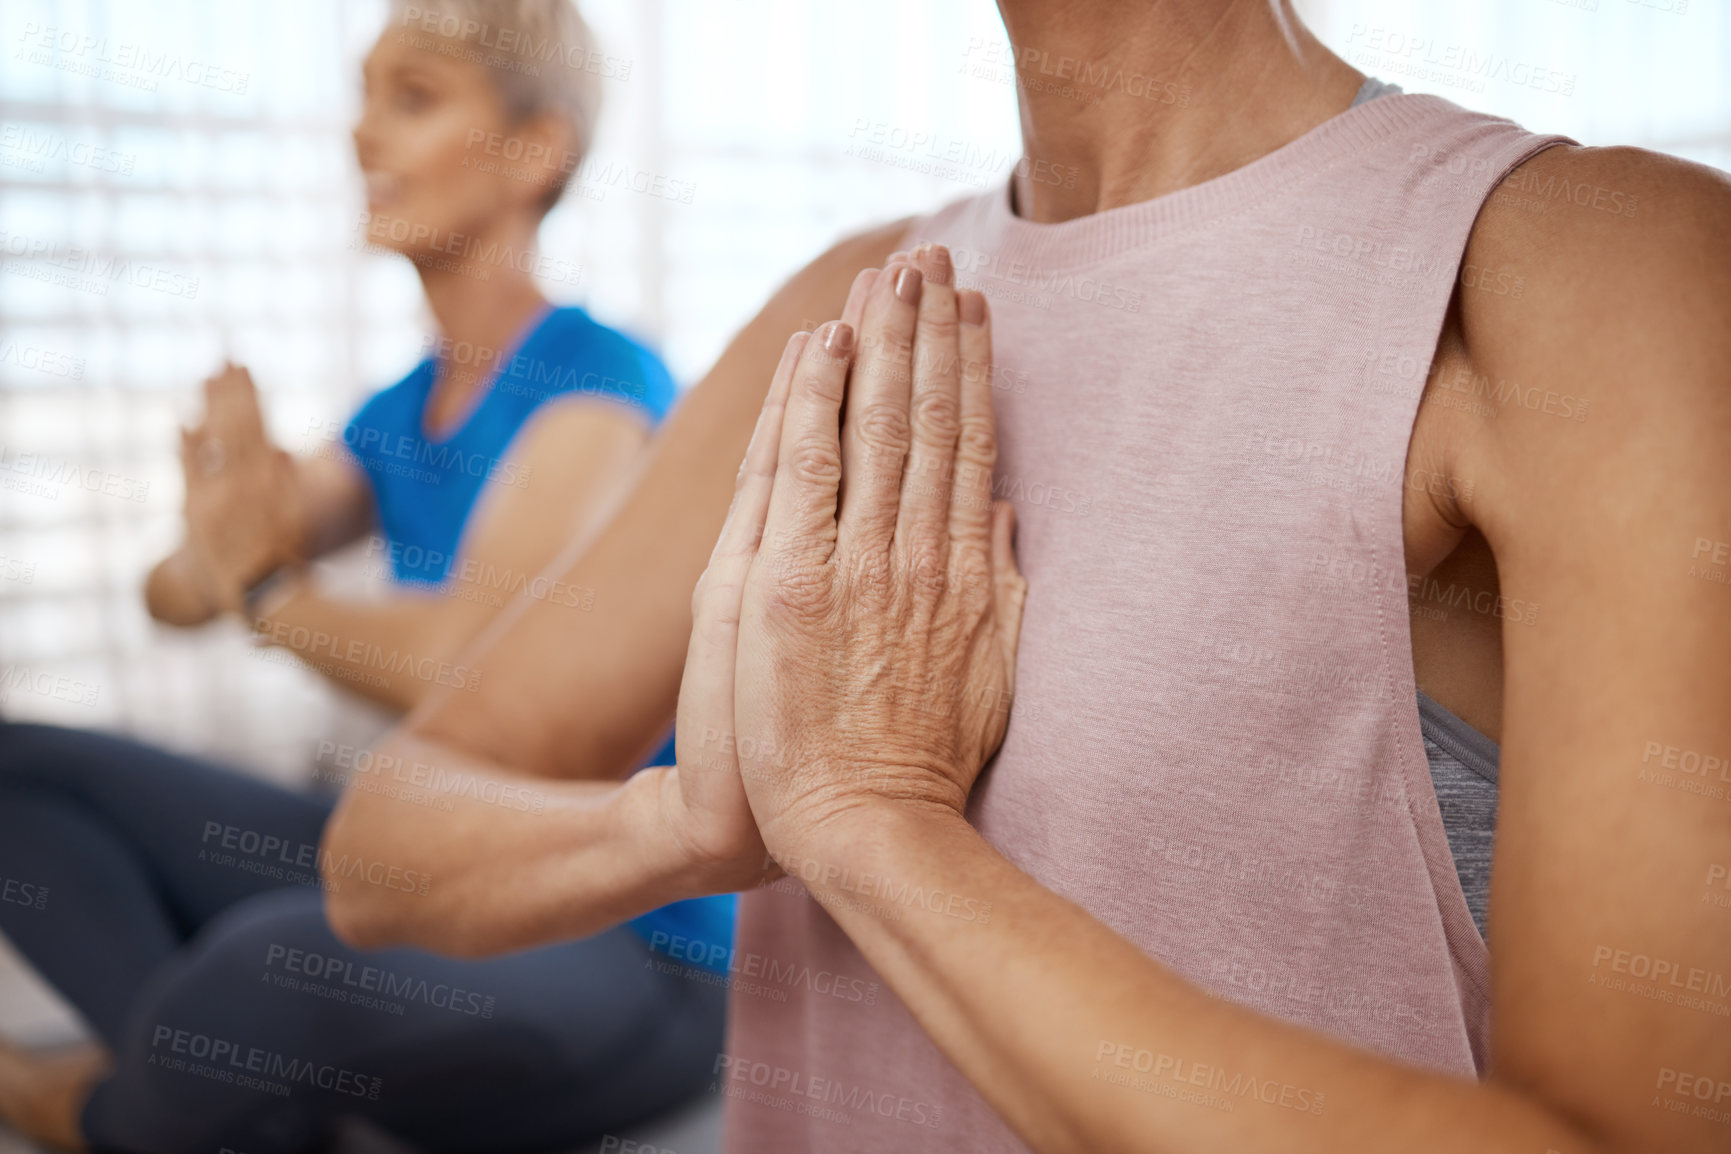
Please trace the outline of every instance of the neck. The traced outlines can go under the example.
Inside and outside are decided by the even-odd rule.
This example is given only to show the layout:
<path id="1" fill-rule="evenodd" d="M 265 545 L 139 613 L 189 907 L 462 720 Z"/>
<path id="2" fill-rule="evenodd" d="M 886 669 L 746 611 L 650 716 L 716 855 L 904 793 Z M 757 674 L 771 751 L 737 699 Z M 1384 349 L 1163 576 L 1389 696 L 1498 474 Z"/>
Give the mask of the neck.
<path id="1" fill-rule="evenodd" d="M 440 363 L 438 386 L 454 402 L 460 402 L 469 391 L 489 378 L 501 358 L 510 352 L 510 344 L 548 303 L 530 274 L 517 265 L 534 265 L 522 255 L 534 250 L 538 221 L 505 219 L 476 234 L 468 253 L 511 253 L 515 261 L 485 259 L 471 254 L 421 258 L 415 262 L 429 306 L 443 338 L 453 346 L 467 342 L 476 352 L 458 364 Z"/>
<path id="2" fill-rule="evenodd" d="M 1162 196 L 1231 172 L 1296 139 L 1347 108 L 1364 77 L 1322 46 L 1290 11 L 1290 0 L 1144 0 L 1138 3 L 1079 0 L 998 0 L 1022 79 L 1018 89 L 1025 155 L 1013 185 L 1018 215 L 1043 224 L 1062 221 Z"/>

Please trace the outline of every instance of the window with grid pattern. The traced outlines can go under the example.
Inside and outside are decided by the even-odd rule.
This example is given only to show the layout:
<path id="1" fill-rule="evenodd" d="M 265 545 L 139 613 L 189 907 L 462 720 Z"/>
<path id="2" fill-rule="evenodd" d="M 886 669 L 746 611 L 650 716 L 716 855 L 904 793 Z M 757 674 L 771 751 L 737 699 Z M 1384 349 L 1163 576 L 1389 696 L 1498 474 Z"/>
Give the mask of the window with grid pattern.
<path id="1" fill-rule="evenodd" d="M 304 772 L 320 737 L 366 735 L 384 723 L 278 653 L 250 649 L 237 625 L 180 634 L 148 623 L 138 591 L 147 566 L 177 539 L 180 491 L 175 428 L 196 410 L 196 384 L 226 355 L 249 365 L 265 394 L 274 435 L 288 449 L 311 449 L 310 430 L 345 418 L 365 393 L 396 379 L 419 357 L 428 322 L 410 268 L 357 246 L 360 191 L 347 135 L 358 92 L 358 60 L 385 21 L 383 0 L 10 0 L 0 11 L 0 672 L 0 711 L 72 724 L 113 726 L 292 780 Z M 544 251 L 581 272 L 545 288 L 657 343 L 688 386 L 778 283 L 841 234 L 999 185 L 1017 156 L 1014 74 L 991 0 L 586 0 L 583 8 L 619 68 L 606 80 L 603 130 L 571 193 L 543 228 Z M 1310 0 L 1300 6 L 1322 39 L 1364 71 L 1591 143 L 1637 143 L 1723 166 L 1731 163 L 1731 14 L 1707 0 Z"/>

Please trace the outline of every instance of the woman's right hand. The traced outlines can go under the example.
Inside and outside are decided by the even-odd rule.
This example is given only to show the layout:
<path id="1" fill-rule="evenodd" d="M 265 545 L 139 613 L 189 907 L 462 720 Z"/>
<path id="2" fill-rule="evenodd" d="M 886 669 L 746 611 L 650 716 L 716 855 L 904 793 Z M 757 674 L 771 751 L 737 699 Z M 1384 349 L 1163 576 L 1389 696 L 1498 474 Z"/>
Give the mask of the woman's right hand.
<path id="1" fill-rule="evenodd" d="M 704 875 L 706 889 L 720 893 L 751 888 L 779 876 L 780 870 L 768 856 L 747 799 L 739 766 L 740 750 L 735 729 L 734 686 L 740 616 L 746 578 L 761 541 L 778 459 L 786 401 L 806 344 L 817 337 L 803 332 L 788 343 L 778 366 L 736 480 L 735 495 L 709 564 L 696 585 L 692 600 L 693 624 L 677 710 L 676 770 L 663 778 L 663 813 L 686 858 Z M 856 278 L 843 313 L 845 321 L 856 330 L 878 271 L 866 270 Z M 774 752 L 748 746 L 743 752 L 756 760 L 774 760 Z M 845 379 L 846 361 L 838 369 Z"/>

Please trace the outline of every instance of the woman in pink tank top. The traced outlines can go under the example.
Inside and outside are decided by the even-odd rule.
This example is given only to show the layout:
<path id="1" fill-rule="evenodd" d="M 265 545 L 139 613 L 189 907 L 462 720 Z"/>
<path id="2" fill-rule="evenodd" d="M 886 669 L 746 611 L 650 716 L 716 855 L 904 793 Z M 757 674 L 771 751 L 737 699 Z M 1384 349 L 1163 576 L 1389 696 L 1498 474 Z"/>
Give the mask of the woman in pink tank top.
<path id="1" fill-rule="evenodd" d="M 697 598 L 679 708 L 679 764 L 619 784 L 555 783 L 547 821 L 530 829 L 480 811 L 420 816 L 404 862 L 454 882 L 418 907 L 363 893 L 332 899 L 333 923 L 356 940 L 499 950 L 592 930 L 680 897 L 749 887 L 730 955 L 731 1035 L 713 1070 L 734 1154 L 1051 1151 L 1680 1151 L 1724 1148 L 1731 1108 L 1731 710 L 1731 544 L 1731 193 L 1717 173 L 1632 150 L 1584 150 L 1429 96 L 1389 95 L 1353 106 L 1365 78 L 1322 47 L 1280 3 L 1185 0 L 1143 5 L 1000 0 L 1019 71 L 1027 158 L 1010 185 L 829 253 L 779 297 L 676 415 L 648 478 L 570 579 L 600 585 L 632 550 L 632 516 L 656 523 L 662 552 L 690 544 L 659 528 L 718 485 L 717 436 L 690 416 L 763 391 L 751 349 L 802 316 L 843 317 L 788 346 Z M 506 765 L 602 745 L 603 692 L 581 679 L 604 623 L 558 623 L 529 611 L 488 655 L 534 662 L 511 696 L 441 704 L 387 751 L 469 774 L 504 771 L 432 743 L 459 739 Z M 1473 924 L 1425 761 L 1417 688 L 1503 745 L 1489 950 Z M 333 853 L 387 804 L 352 794 L 333 828 Z M 646 631 L 685 609 L 680 597 L 623 599 Z"/>
<path id="2" fill-rule="evenodd" d="M 1205 3 L 1089 10 L 1004 0 L 1018 61 L 1073 59 L 1104 76 L 1165 60 L 1199 92 L 1192 104 L 1084 118 L 1032 84 L 1021 90 L 1030 157 L 1010 188 L 958 203 L 912 226 L 904 243 L 940 243 L 892 261 L 856 309 L 860 349 L 844 394 L 851 328 L 821 329 L 785 377 L 779 464 L 723 532 L 766 543 L 744 579 L 733 695 L 744 784 L 771 857 L 789 876 L 743 899 L 739 950 L 798 970 L 877 974 L 896 996 L 867 1007 L 798 987 L 787 1000 L 740 996 L 717 1073 L 732 1151 L 1087 1150 L 1703 1150 L 1731 1142 L 1731 924 L 1696 892 L 1726 876 L 1731 602 L 1687 565 L 1731 520 L 1729 471 L 1731 348 L 1701 313 L 1665 319 L 1680 285 L 1731 308 L 1731 194 L 1719 178 L 1658 157 L 1577 150 L 1431 97 L 1393 96 L 1347 108 L 1363 80 L 1273 9 Z M 1474 632 L 1409 630 L 1407 610 L 1439 576 L 1452 588 L 1487 557 L 1507 679 L 1485 727 L 1507 735 L 1491 961 L 1458 882 L 1419 736 L 1414 674 L 1474 712 Z M 1628 493 L 1661 469 L 1677 479 L 1687 513 Z M 1516 185 L 1569 208 L 1537 218 L 1496 189 L 1517 169 Z M 1691 223 L 1592 207 L 1665 201 Z M 991 499 L 1016 509 L 1018 577 L 1003 518 L 987 533 Z M 1645 305 L 1597 284 L 1626 275 L 1657 294 Z M 1658 329 L 1687 351 L 1655 355 L 1640 335 Z M 995 393 L 994 371 L 1029 388 Z M 1679 646 L 1703 626 L 1717 644 Z"/>

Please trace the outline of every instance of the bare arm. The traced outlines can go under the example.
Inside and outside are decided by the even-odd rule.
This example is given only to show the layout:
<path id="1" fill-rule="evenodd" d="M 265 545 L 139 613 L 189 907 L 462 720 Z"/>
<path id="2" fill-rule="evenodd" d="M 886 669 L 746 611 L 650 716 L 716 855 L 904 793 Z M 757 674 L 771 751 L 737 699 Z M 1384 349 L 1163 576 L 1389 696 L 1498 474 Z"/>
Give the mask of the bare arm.
<path id="1" fill-rule="evenodd" d="M 693 853 L 673 829 L 679 817 L 676 779 L 671 769 L 648 769 L 624 783 L 556 781 L 526 777 L 399 733 L 371 752 L 351 778 L 343 800 L 325 831 L 321 861 L 327 868 L 356 856 L 429 880 L 424 892 L 376 886 L 336 885 L 327 895 L 327 915 L 336 934 L 363 949 L 413 943 L 454 956 L 482 956 L 588 935 L 668 902 L 730 888 L 730 877 Z"/>
<path id="2" fill-rule="evenodd" d="M 769 639 L 741 649 L 740 732 L 800 751 L 792 766 L 742 764 L 753 808 L 775 860 L 806 884 L 947 1054 L 1029 1143 L 1041 1151 L 1292 1152 L 1383 1151 L 1700 1151 L 1723 1148 L 1731 1096 L 1731 1028 L 1726 1025 L 1731 923 L 1705 892 L 1731 868 L 1731 712 L 1724 707 L 1731 680 L 1731 455 L 1731 188 L 1704 171 L 1651 158 L 1559 155 L 1546 158 L 1576 181 L 1638 191 L 1656 211 L 1640 229 L 1574 215 L 1529 230 L 1489 214 L 1467 257 L 1488 267 L 1518 266 L 1527 280 L 1526 304 L 1471 299 L 1463 307 L 1468 346 L 1478 369 L 1546 393 L 1589 397 L 1593 420 L 1567 424 L 1542 411 L 1500 417 L 1492 435 L 1466 438 L 1449 474 L 1472 481 L 1473 503 L 1456 511 L 1491 541 L 1508 596 L 1544 606 L 1548 623 L 1507 636 L 1506 726 L 1492 919 L 1495 1008 L 1493 1067 L 1484 1084 L 1414 1070 L 1205 994 L 1009 864 L 966 823 L 947 786 L 978 771 L 947 739 L 922 741 L 894 765 L 863 761 L 863 733 L 920 733 L 921 718 L 854 689 L 885 659 L 872 622 L 854 611 L 842 631 L 816 591 L 871 570 L 847 565 L 848 517 L 803 523 L 769 518 L 765 540 L 793 540 L 761 578 L 770 613 L 743 612 L 747 635 Z M 789 398 L 788 432 L 812 463 L 787 509 L 834 510 L 836 480 L 845 476 L 850 502 L 863 484 L 834 435 L 833 407 L 796 429 L 804 397 Z M 909 883 L 954 896 L 942 909 L 873 910 L 871 896 Z M 911 567 L 872 603 L 919 597 Z M 826 549 L 841 557 L 840 576 L 819 576 Z M 919 660 L 947 668 L 912 633 Z"/>
<path id="3" fill-rule="evenodd" d="M 637 700 L 631 691 L 706 665 L 730 672 L 737 617 L 725 599 L 743 578 L 727 568 L 741 546 L 720 529 L 728 498 L 747 504 L 766 494 L 771 463 L 739 469 L 753 425 L 735 431 L 720 421 L 764 422 L 766 385 L 781 379 L 788 332 L 829 310 L 857 316 L 867 278 L 855 276 L 868 248 L 892 244 L 900 225 L 832 249 L 772 300 L 677 410 L 656 445 L 645 478 L 588 552 L 580 538 L 562 581 L 596 592 L 594 613 L 576 613 L 524 598 L 481 649 L 486 671 L 479 693 L 443 693 L 378 751 L 396 760 L 388 773 L 355 773 L 324 838 L 325 860 L 365 855 L 433 878 L 426 897 L 372 887 L 343 887 L 328 902 L 333 926 L 345 938 L 368 947 L 405 942 L 463 954 L 493 953 L 583 934 L 680 897 L 745 888 L 762 878 L 766 857 L 745 803 L 733 753 L 731 679 L 711 674 L 700 679 L 723 703 L 678 696 L 678 770 L 647 769 L 622 784 L 555 779 L 620 776 L 630 760 L 593 765 L 595 743 L 561 751 L 558 739 L 598 732 L 617 750 L 648 752 L 670 716 Z M 507 790 L 543 795 L 547 819 L 491 801 Z M 663 632 L 674 634 L 675 653 L 645 652 Z M 721 501 L 715 524 L 692 514 Z M 590 874 L 591 861 L 611 863 Z"/>
<path id="4" fill-rule="evenodd" d="M 1590 1154 L 1602 1150 L 1564 1111 L 1548 1109 L 1507 1085 L 1475 1083 L 1416 1071 L 1209 995 L 1167 970 L 1081 909 L 1050 891 L 1008 862 L 961 818 L 895 810 L 859 810 L 827 830 L 820 849 L 772 848 L 790 874 L 817 879 L 805 883 L 934 1039 L 1013 1127 L 1041 1154 L 1123 1151 L 1331 1154 L 1384 1151 Z M 959 896 L 962 915 L 988 909 L 990 917 L 967 919 L 913 905 L 873 913 L 870 896 L 821 883 L 828 867 Z"/>
<path id="5" fill-rule="evenodd" d="M 376 521 L 372 490 L 358 464 L 346 452 L 338 451 L 331 456 L 296 457 L 296 486 L 300 502 L 306 514 L 298 552 L 305 559 L 318 558 L 359 539 Z"/>
<path id="6" fill-rule="evenodd" d="M 691 600 L 694 617 L 680 698 L 678 766 L 647 769 L 623 783 L 528 779 L 402 733 L 356 765 L 343 799 L 325 832 L 322 868 L 339 876 L 350 854 L 429 881 L 423 888 L 332 886 L 326 908 L 335 932 L 354 944 L 371 947 L 410 942 L 461 956 L 484 955 L 587 934 L 676 899 L 749 887 L 764 877 L 766 859 L 728 740 L 733 714 L 731 671 L 736 659 L 738 589 L 749 561 L 754 512 L 767 503 L 782 403 L 791 379 L 791 360 L 783 357 L 737 480 L 730 515 Z"/>
<path id="7" fill-rule="evenodd" d="M 478 693 L 440 691 L 409 720 L 413 733 L 537 775 L 616 778 L 654 751 L 671 721 L 690 627 L 689 597 L 722 522 L 734 477 L 773 371 L 789 334 L 840 314 L 856 273 L 881 263 L 907 228 L 899 222 L 841 242 L 792 278 L 731 343 L 705 378 L 681 402 L 652 446 L 642 478 L 595 538 L 576 538 L 550 569 L 570 586 L 593 592 L 594 612 L 576 615 L 528 598 L 507 609 L 462 661 L 482 673 Z"/>
<path id="8" fill-rule="evenodd" d="M 649 436 L 643 416 L 624 406 L 584 397 L 552 401 L 536 413 L 508 454 L 523 485 L 490 484 L 477 503 L 446 587 L 435 592 L 396 588 L 383 601 L 359 601 L 328 594 L 314 582 L 303 582 L 263 611 L 251 624 L 260 638 L 297 654 L 311 667 L 342 686 L 399 709 L 410 709 L 441 686 L 472 692 L 480 687 L 477 676 L 458 661 L 461 650 L 520 591 L 566 617 L 582 615 L 588 607 L 582 591 L 542 578 L 542 571 L 562 543 L 598 519 L 626 487 Z M 382 566 L 390 560 L 382 542 L 374 554 Z"/>

